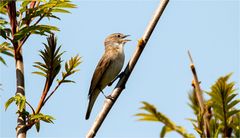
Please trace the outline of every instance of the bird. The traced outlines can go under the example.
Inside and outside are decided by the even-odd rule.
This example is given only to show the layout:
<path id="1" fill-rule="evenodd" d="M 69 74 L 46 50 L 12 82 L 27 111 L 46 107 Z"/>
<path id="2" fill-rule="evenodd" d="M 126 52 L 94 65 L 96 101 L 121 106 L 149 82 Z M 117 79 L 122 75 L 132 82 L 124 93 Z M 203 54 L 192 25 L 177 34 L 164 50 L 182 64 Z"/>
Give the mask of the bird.
<path id="1" fill-rule="evenodd" d="M 126 38 L 130 36 L 131 35 L 125 35 L 121 33 L 115 33 L 108 35 L 104 41 L 105 51 L 102 57 L 98 63 L 93 74 L 89 90 L 88 97 L 88 105 L 86 114 L 85 119 L 88 120 L 94 104 L 100 92 L 104 94 L 102 90 L 116 78 L 122 69 L 122 68 L 124 64 L 125 57 L 124 50 L 124 45 L 127 43 L 125 42 L 132 41 Z"/>

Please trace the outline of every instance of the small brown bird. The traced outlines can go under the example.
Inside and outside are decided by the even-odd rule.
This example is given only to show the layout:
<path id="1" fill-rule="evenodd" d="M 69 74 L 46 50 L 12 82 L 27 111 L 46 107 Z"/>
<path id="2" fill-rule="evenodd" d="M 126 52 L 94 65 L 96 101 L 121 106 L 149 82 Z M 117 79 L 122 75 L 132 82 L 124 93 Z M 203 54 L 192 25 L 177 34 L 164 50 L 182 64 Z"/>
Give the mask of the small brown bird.
<path id="1" fill-rule="evenodd" d="M 125 38 L 129 36 L 130 35 L 126 35 L 119 33 L 115 33 L 110 35 L 106 38 L 104 43 L 105 47 L 105 51 L 97 66 L 95 70 L 92 78 L 88 96 L 89 100 L 88 106 L 85 118 L 86 120 L 89 119 L 90 114 L 97 97 L 102 90 L 118 75 L 122 68 L 123 67 L 125 55 L 124 54 L 124 46 L 126 42 L 131 41 Z"/>

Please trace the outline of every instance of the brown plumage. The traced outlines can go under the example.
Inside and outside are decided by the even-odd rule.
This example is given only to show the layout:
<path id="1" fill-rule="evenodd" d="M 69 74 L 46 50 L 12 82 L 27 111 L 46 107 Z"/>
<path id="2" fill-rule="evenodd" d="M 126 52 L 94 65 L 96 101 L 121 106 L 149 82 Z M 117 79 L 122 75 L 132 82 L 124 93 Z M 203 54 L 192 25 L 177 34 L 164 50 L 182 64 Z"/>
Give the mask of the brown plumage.
<path id="1" fill-rule="evenodd" d="M 130 35 L 126 35 L 119 33 L 115 33 L 110 35 L 106 38 L 104 43 L 105 47 L 105 51 L 97 66 L 95 70 L 92 78 L 88 96 L 89 100 L 88 106 L 85 119 L 88 119 L 90 115 L 93 106 L 100 92 L 118 75 L 122 68 L 124 63 L 124 52 L 123 47 L 126 42 L 131 40 L 125 39 L 125 38 Z"/>

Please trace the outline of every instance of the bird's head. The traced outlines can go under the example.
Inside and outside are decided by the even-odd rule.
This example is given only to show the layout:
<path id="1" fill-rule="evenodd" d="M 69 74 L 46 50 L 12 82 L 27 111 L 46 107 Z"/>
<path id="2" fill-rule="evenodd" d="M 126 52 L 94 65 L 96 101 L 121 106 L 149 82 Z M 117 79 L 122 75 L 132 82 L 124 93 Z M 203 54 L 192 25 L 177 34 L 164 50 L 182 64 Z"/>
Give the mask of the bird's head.
<path id="1" fill-rule="evenodd" d="M 125 35 L 121 33 L 116 33 L 109 35 L 105 40 L 104 45 L 105 43 L 105 47 L 112 46 L 117 46 L 115 47 L 124 46 L 125 43 L 132 40 L 126 39 L 126 38 L 131 35 Z"/>

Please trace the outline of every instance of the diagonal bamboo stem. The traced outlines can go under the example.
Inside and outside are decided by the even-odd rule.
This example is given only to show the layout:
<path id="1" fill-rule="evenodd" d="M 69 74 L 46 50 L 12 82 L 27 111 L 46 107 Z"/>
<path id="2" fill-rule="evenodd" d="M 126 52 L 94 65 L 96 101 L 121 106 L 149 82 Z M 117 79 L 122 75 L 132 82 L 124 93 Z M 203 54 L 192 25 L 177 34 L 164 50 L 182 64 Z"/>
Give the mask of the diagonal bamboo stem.
<path id="1" fill-rule="evenodd" d="M 140 40 L 139 41 L 135 51 L 126 68 L 125 68 L 123 77 L 121 77 L 112 93 L 111 94 L 111 99 L 106 99 L 101 111 L 99 113 L 96 119 L 86 136 L 86 137 L 90 138 L 94 137 L 101 126 L 108 113 L 111 109 L 117 99 L 125 87 L 125 85 L 133 70 L 139 58 L 149 39 L 163 12 L 169 1 L 170 0 L 161 0 L 161 1 L 153 16 L 152 20 L 149 23 L 146 29 L 144 34 Z"/>

